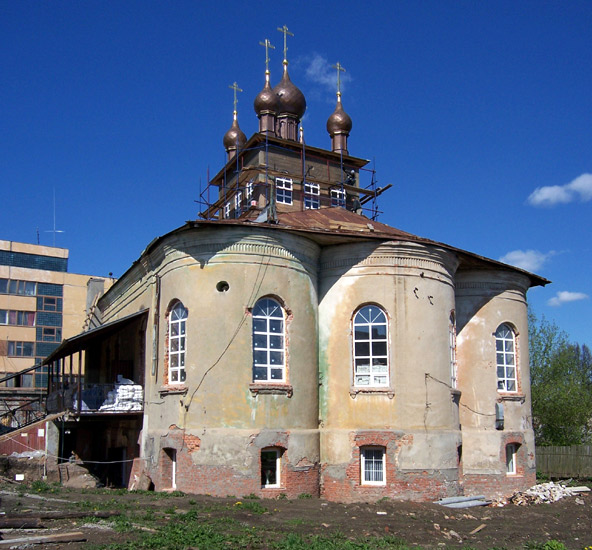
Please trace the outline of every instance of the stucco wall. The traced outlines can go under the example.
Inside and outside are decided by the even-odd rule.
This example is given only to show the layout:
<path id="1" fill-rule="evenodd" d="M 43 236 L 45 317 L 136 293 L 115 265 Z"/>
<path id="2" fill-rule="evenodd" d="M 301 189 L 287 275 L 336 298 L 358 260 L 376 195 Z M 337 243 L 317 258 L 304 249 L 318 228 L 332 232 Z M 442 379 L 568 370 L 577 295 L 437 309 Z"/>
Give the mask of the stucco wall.
<path id="1" fill-rule="evenodd" d="M 467 479 L 467 486 L 479 486 L 479 476 L 483 476 L 482 481 L 491 494 L 507 491 L 503 484 L 521 482 L 526 486 L 535 480 L 534 435 L 532 429 L 526 293 L 529 281 L 526 276 L 517 273 L 488 270 L 475 270 L 457 273 L 457 348 L 459 389 L 462 393 L 460 413 L 463 436 L 463 471 Z M 514 331 L 516 338 L 516 354 L 518 385 L 516 392 L 497 391 L 495 332 L 501 323 L 509 325 Z M 509 443 L 520 444 L 519 460 L 520 472 L 513 480 L 506 479 L 505 446 Z M 496 422 L 496 403 L 503 411 L 503 426 Z M 494 480 L 490 481 L 488 476 L 493 476 Z"/>

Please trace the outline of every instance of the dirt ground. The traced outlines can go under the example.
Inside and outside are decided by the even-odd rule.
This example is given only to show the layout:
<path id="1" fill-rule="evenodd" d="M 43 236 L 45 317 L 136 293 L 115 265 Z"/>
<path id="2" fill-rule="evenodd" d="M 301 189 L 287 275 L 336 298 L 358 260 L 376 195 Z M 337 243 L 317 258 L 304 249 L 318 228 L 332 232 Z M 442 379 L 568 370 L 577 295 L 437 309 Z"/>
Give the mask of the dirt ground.
<path id="1" fill-rule="evenodd" d="M 468 548 L 482 550 L 535 548 L 550 540 L 561 541 L 568 550 L 581 550 L 592 544 L 592 492 L 568 497 L 554 503 L 524 506 L 478 507 L 452 510 L 436 504 L 387 501 L 373 504 L 344 504 L 329 503 L 315 498 L 264 500 L 241 497 L 222 499 L 204 496 L 139 492 L 126 492 L 119 490 L 73 490 L 46 486 L 20 487 L 10 484 L 0 484 L 1 520 L 16 519 L 24 522 L 41 516 L 40 527 L 33 529 L 1 529 L 0 548 L 45 548 L 84 549 L 106 547 L 110 544 L 130 542 L 129 548 L 137 547 L 145 537 L 156 536 L 163 527 L 190 514 L 198 524 L 207 524 L 218 530 L 251 533 L 249 538 L 227 540 L 226 547 L 269 548 L 294 532 L 305 537 L 338 535 L 346 539 L 364 537 L 397 537 L 404 540 L 410 548 Z M 84 541 L 45 543 L 35 546 L 30 545 L 32 537 L 49 536 L 77 532 Z M 176 548 L 198 548 L 191 545 L 174 546 L 164 542 L 161 547 Z M 10 545 L 4 541 L 16 538 L 30 540 Z M 101 519 L 91 516 L 111 513 L 116 515 Z M 204 543 L 198 547 L 205 550 L 216 545 Z M 80 516 L 64 518 L 66 514 Z M 236 540 L 247 540 L 243 545 Z"/>

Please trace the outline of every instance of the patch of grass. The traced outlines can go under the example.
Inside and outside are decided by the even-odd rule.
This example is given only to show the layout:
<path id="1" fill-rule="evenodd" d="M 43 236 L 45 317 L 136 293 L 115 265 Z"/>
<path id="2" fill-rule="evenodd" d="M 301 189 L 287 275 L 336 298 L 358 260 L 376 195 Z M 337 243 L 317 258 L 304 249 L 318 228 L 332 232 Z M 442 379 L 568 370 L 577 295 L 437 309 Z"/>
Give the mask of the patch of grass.
<path id="1" fill-rule="evenodd" d="M 234 533 L 224 533 L 212 526 L 198 521 L 197 512 L 193 510 L 184 514 L 179 514 L 174 521 L 170 521 L 158 528 L 155 533 L 139 532 L 136 541 L 104 546 L 103 550 L 134 550 L 138 548 L 161 550 L 179 550 L 191 547 L 213 550 L 262 548 L 262 540 L 256 532 L 247 528 L 243 528 Z M 239 524 L 234 522 L 233 527 Z"/>
<path id="2" fill-rule="evenodd" d="M 264 506 L 257 502 L 248 501 L 241 504 L 240 508 L 251 512 L 257 514 L 263 514 L 269 511 L 268 510 L 265 506 Z"/>
<path id="3" fill-rule="evenodd" d="M 243 496 L 243 499 L 246 500 L 257 500 L 261 498 L 257 495 L 253 493 L 251 493 L 251 494 Z"/>
<path id="4" fill-rule="evenodd" d="M 298 499 L 312 499 L 312 495 L 307 493 L 302 493 L 298 495 Z"/>
<path id="5" fill-rule="evenodd" d="M 556 540 L 550 540 L 543 543 L 531 542 L 527 542 L 524 546 L 524 550 L 567 550 L 564 544 Z"/>
<path id="6" fill-rule="evenodd" d="M 377 550 L 387 548 L 393 550 L 411 550 L 410 546 L 400 538 L 392 536 L 380 537 L 371 537 L 351 539 L 340 533 L 324 536 L 317 535 L 313 536 L 304 536 L 293 533 L 289 533 L 280 541 L 275 543 L 270 547 L 276 550 Z M 415 546 L 413 550 L 419 550 Z"/>
<path id="7" fill-rule="evenodd" d="M 36 480 L 31 483 L 29 491 L 33 492 L 40 493 L 57 493 L 61 492 L 62 488 L 59 483 L 54 483 L 50 484 L 42 480 Z"/>
<path id="8" fill-rule="evenodd" d="M 123 515 L 114 516 L 112 522 L 116 531 L 121 533 L 134 531 L 135 527 L 134 526 L 127 516 Z"/>

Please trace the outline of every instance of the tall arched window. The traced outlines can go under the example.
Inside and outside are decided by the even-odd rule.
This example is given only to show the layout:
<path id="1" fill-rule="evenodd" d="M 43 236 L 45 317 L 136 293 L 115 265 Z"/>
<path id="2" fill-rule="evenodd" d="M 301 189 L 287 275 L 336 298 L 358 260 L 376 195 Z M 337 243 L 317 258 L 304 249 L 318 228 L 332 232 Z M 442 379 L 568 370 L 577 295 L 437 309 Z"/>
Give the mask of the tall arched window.
<path id="1" fill-rule="evenodd" d="M 517 392 L 516 352 L 516 341 L 515 334 L 512 328 L 506 324 L 502 324 L 497 329 L 495 333 L 496 347 L 497 383 L 497 391 Z"/>
<path id="2" fill-rule="evenodd" d="M 355 315 L 353 321 L 354 369 L 354 385 L 362 387 L 383 387 L 389 385 L 388 358 L 388 328 L 387 317 L 384 311 L 377 305 L 368 305 L 361 308 Z"/>
<path id="3" fill-rule="evenodd" d="M 169 383 L 173 383 L 177 384 L 185 382 L 186 378 L 185 364 L 186 344 L 186 323 L 189 311 L 179 301 L 170 312 L 169 317 L 168 352 L 168 363 L 169 367 L 168 371 L 169 379 Z"/>
<path id="4" fill-rule="evenodd" d="M 456 319 L 454 311 L 450 313 L 449 322 L 449 348 L 450 362 L 451 384 L 451 388 L 457 388 L 457 370 L 456 347 Z"/>
<path id="5" fill-rule="evenodd" d="M 265 298 L 258 300 L 252 311 L 253 319 L 253 382 L 285 382 L 285 336 L 284 332 L 285 320 L 284 311 L 281 305 L 275 300 L 271 298 Z"/>

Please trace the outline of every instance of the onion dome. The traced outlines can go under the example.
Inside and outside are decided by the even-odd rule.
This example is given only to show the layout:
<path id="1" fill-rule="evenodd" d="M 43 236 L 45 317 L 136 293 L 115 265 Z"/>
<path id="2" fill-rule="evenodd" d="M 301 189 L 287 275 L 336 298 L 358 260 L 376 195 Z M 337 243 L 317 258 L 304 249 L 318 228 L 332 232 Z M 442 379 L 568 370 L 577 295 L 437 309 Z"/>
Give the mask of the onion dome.
<path id="1" fill-rule="evenodd" d="M 231 128 L 226 132 L 223 139 L 223 143 L 226 150 L 236 150 L 236 149 L 244 146 L 247 140 L 246 136 L 239 127 L 235 111 Z"/>
<path id="2" fill-rule="evenodd" d="M 268 112 L 277 113 L 279 106 L 279 98 L 271 87 L 268 79 L 266 78 L 265 86 L 256 97 L 254 101 L 254 108 L 257 115 L 259 116 L 263 113 Z"/>
<path id="3" fill-rule="evenodd" d="M 296 116 L 299 120 L 303 116 L 306 110 L 306 101 L 302 92 L 291 82 L 287 68 L 287 63 L 285 63 L 283 75 L 281 81 L 272 89 L 279 98 L 278 114 L 288 114 Z"/>
<path id="4" fill-rule="evenodd" d="M 336 107 L 334 111 L 327 120 L 327 130 L 331 137 L 339 133 L 349 135 L 352 128 L 352 121 L 348 114 L 343 109 L 340 95 L 339 93 Z"/>

